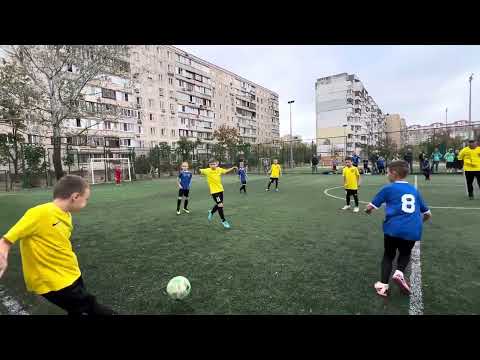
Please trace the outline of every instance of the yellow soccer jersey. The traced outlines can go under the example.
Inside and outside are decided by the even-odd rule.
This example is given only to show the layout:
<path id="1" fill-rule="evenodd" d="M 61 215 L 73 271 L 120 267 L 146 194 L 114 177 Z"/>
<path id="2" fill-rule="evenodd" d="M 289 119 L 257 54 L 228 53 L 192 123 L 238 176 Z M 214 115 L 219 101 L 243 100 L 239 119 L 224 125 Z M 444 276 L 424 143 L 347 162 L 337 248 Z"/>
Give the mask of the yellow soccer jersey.
<path id="1" fill-rule="evenodd" d="M 350 168 L 348 167 L 344 167 L 343 172 L 344 179 L 345 185 L 345 189 L 350 190 L 358 190 L 358 187 L 357 176 L 361 176 L 357 167 L 351 166 Z"/>
<path id="2" fill-rule="evenodd" d="M 459 160 L 463 160 L 464 164 L 463 168 L 464 168 L 465 171 L 480 171 L 480 146 L 478 146 L 474 149 L 469 148 L 471 147 L 466 147 L 459 152 L 458 158 Z"/>
<path id="3" fill-rule="evenodd" d="M 270 177 L 273 178 L 278 178 L 280 177 L 281 167 L 279 164 L 272 164 L 271 167 L 271 173 Z"/>
<path id="4" fill-rule="evenodd" d="M 207 179 L 207 182 L 209 186 L 210 192 L 212 194 L 223 192 L 224 190 L 221 180 L 221 175 L 225 174 L 227 172 L 225 169 L 221 168 L 217 168 L 213 171 L 210 167 L 205 169 L 200 169 L 200 171 L 201 175 L 205 175 Z"/>
<path id="5" fill-rule="evenodd" d="M 81 274 L 76 256 L 72 249 L 70 238 L 73 227 L 71 214 L 62 210 L 52 202 L 29 209 L 23 216 L 8 232 L 4 237 L 10 242 L 14 243 L 19 240 L 24 278 L 28 290 L 40 295 L 52 291 L 60 290 L 70 285 L 79 278 Z"/>

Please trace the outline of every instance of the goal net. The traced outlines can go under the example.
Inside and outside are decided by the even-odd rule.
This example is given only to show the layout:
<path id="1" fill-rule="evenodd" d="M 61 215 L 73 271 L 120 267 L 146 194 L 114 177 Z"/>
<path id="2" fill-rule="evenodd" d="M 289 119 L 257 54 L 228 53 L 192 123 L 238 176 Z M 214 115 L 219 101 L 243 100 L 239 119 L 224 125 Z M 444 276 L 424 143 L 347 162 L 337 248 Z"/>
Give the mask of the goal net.
<path id="1" fill-rule="evenodd" d="M 115 169 L 120 167 L 121 173 L 121 181 L 131 181 L 131 163 L 129 158 L 90 158 L 90 166 L 91 180 L 92 184 L 103 182 L 115 182 Z"/>

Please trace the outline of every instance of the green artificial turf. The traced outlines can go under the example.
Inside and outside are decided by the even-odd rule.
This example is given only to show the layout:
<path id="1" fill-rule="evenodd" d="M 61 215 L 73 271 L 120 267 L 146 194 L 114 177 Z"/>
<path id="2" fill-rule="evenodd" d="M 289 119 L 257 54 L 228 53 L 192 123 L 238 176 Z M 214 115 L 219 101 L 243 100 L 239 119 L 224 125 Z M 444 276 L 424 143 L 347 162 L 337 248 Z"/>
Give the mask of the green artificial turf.
<path id="1" fill-rule="evenodd" d="M 246 195 L 240 194 L 238 177 L 225 175 L 225 214 L 233 228 L 229 230 L 223 229 L 217 213 L 210 224 L 207 219 L 207 211 L 214 205 L 204 178 L 195 175 L 190 195 L 190 214 L 175 215 L 177 189 L 174 178 L 126 183 L 119 187 L 95 184 L 88 207 L 74 216 L 73 246 L 77 254 L 87 287 L 102 302 L 125 314 L 408 314 L 409 298 L 401 295 L 395 285 L 388 301 L 378 298 L 372 287 L 379 278 L 381 257 L 383 253 L 382 209 L 370 216 L 340 211 L 343 201 L 325 195 L 324 190 L 341 185 L 341 175 L 292 174 L 280 178 L 280 192 L 265 192 L 267 176 L 250 175 Z M 479 208 L 475 209 L 432 209 L 433 220 L 425 225 L 421 250 L 423 290 L 425 314 L 480 314 L 480 277 L 479 256 L 480 200 L 467 201 L 462 175 L 434 175 L 428 185 L 419 175 L 418 185 L 428 205 L 434 206 Z M 10 257 L 9 268 L 0 284 L 32 314 L 60 314 L 64 313 L 39 297 L 26 293 L 23 281 L 18 246 L 14 246 Z M 32 190 L 12 194 L 0 194 L 0 233 L 5 233 L 29 207 L 50 200 L 52 190 Z M 169 299 L 165 290 L 168 280 L 181 274 L 190 280 L 192 287 L 190 296 L 179 303 Z M 386 181 L 384 176 L 363 176 L 359 199 L 368 202 Z M 328 191 L 331 195 L 343 198 L 343 189 L 338 188 Z"/>

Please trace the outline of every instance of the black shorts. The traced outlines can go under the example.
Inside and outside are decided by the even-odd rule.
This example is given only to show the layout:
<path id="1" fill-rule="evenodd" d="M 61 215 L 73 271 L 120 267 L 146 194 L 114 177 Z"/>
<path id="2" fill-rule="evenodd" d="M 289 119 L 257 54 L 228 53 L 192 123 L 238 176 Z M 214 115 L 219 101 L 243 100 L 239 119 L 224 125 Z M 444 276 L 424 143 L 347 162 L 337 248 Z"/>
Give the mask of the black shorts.
<path id="1" fill-rule="evenodd" d="M 448 162 L 446 163 L 446 167 L 447 169 L 451 169 L 455 168 L 454 164 L 456 163 L 453 162 Z"/>
<path id="2" fill-rule="evenodd" d="M 189 189 L 179 189 L 178 197 L 179 195 L 179 197 L 183 196 L 188 197 L 189 195 Z"/>
<path id="3" fill-rule="evenodd" d="M 358 190 L 346 189 L 345 190 L 347 195 L 356 195 L 358 194 Z"/>
<path id="4" fill-rule="evenodd" d="M 270 177 L 270 181 L 273 181 L 271 182 L 276 181 L 278 182 L 279 178 Z"/>
<path id="5" fill-rule="evenodd" d="M 116 313 L 111 309 L 98 303 L 97 302 L 95 297 L 86 291 L 81 275 L 74 283 L 67 287 L 57 291 L 52 291 L 42 295 L 46 299 L 50 302 L 67 311 L 68 315 L 81 315 L 85 314 L 90 315 L 115 315 Z"/>
<path id="6" fill-rule="evenodd" d="M 217 205 L 221 203 L 223 203 L 223 192 L 218 192 L 220 193 L 216 193 L 212 194 L 212 196 L 214 200 Z"/>
<path id="7" fill-rule="evenodd" d="M 242 185 L 246 185 L 247 183 L 247 181 L 246 180 L 242 180 L 241 183 Z"/>

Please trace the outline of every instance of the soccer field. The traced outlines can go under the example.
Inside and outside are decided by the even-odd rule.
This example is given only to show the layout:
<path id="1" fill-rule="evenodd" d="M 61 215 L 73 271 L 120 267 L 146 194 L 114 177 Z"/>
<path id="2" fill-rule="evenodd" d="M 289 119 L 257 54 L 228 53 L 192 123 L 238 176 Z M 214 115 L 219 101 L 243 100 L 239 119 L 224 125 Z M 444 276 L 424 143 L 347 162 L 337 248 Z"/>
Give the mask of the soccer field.
<path id="1" fill-rule="evenodd" d="M 280 179 L 280 192 L 265 192 L 267 177 L 253 175 L 249 176 L 248 195 L 239 194 L 238 177 L 224 176 L 226 217 L 233 229 L 224 230 L 216 213 L 212 223 L 207 222 L 207 211 L 214 205 L 204 178 L 194 176 L 189 205 L 192 214 L 175 215 L 177 191 L 175 178 L 125 183 L 119 187 L 111 185 L 94 185 L 88 208 L 73 216 L 75 225 L 72 240 L 87 287 L 99 300 L 123 314 L 409 314 L 409 297 L 402 295 L 393 284 L 390 298 L 386 301 L 376 296 L 373 285 L 380 277 L 380 262 L 383 254 L 382 209 L 371 215 L 338 210 L 344 205 L 341 175 L 288 174 Z M 427 203 L 432 209 L 433 219 L 425 225 L 421 251 L 422 300 L 425 314 L 480 314 L 480 296 L 480 200 L 469 201 L 466 196 L 463 177 L 459 175 L 434 175 L 430 184 L 418 176 L 418 186 Z M 7 295 L 15 299 L 31 314 L 63 314 L 61 310 L 37 297 L 25 292 L 18 243 L 12 250 L 6 275 L 0 280 L 0 297 Z M 51 199 L 51 190 L 33 190 L 16 193 L 0 194 L 0 233 L 4 234 L 28 208 Z M 169 299 L 165 290 L 168 280 L 177 275 L 186 276 L 191 282 L 192 292 L 186 300 L 178 302 Z M 363 176 L 359 195 L 361 201 L 368 202 L 387 180 L 385 176 Z M 0 314 L 6 312 L 0 298 Z"/>

